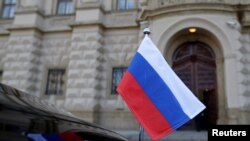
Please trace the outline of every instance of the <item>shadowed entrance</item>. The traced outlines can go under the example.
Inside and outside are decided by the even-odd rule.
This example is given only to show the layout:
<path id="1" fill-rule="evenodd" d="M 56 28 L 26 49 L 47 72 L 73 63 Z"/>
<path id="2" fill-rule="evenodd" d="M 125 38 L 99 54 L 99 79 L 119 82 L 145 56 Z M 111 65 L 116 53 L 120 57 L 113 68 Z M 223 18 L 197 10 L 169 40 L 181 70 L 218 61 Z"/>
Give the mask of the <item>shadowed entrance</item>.
<path id="1" fill-rule="evenodd" d="M 216 71 L 215 56 L 213 52 L 209 46 L 201 42 L 186 42 L 178 47 L 174 53 L 173 58 L 173 68 L 176 73 L 187 86 L 204 104 L 207 108 L 194 119 L 187 123 L 179 129 L 183 129 L 194 130 L 192 129 L 201 130 L 207 130 L 208 126 L 216 124 L 218 116 L 218 110 L 216 78 Z"/>

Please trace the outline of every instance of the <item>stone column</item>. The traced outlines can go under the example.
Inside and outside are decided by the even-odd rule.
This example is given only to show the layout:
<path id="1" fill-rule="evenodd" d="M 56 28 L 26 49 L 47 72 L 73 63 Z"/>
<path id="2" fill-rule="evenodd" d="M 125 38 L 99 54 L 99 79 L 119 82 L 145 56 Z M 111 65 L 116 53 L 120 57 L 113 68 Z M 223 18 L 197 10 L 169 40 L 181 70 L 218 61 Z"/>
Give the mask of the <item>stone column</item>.
<path id="1" fill-rule="evenodd" d="M 41 81 L 39 64 L 40 66 L 39 56 L 40 58 L 41 38 L 40 28 L 38 23 L 41 23 L 42 19 L 41 13 L 39 12 L 37 8 L 31 8 L 30 10 L 31 5 L 25 5 L 24 0 L 20 1 L 21 6 L 17 9 L 14 20 L 13 27 L 8 30 L 10 30 L 10 34 L 7 49 L 5 60 L 4 68 L 3 83 L 7 84 L 22 90 L 31 94 L 38 95 L 41 90 L 40 85 Z M 33 7 L 38 7 L 37 3 L 33 3 Z M 29 7 L 26 9 L 25 7 Z"/>
<path id="2" fill-rule="evenodd" d="M 238 63 L 241 63 L 240 77 L 239 76 L 240 80 L 239 86 L 240 84 L 239 95 L 240 95 L 242 108 L 240 112 L 241 117 L 241 123 L 239 124 L 249 124 L 250 122 L 249 120 L 250 116 L 250 109 L 249 111 L 250 105 L 250 101 L 249 103 L 250 95 L 250 38 L 249 33 L 243 33 L 242 37 L 241 35 L 240 41 L 242 45 L 239 51 L 242 55 L 239 61 L 241 61 Z M 248 31 L 250 30 L 248 29 L 247 29 Z"/>
<path id="3" fill-rule="evenodd" d="M 99 108 L 99 104 L 98 99 L 103 91 L 102 80 L 103 82 L 102 67 L 103 56 L 102 51 L 102 43 L 103 41 L 102 30 L 100 22 L 100 16 L 102 13 L 98 3 L 91 2 L 91 7 L 85 7 L 89 4 L 87 2 L 81 6 L 79 3 L 76 13 L 76 22 L 72 25 L 73 31 L 72 36 L 72 40 L 70 56 L 70 60 L 68 70 L 67 94 L 66 95 L 65 108 L 74 114 L 88 121 L 93 122 L 97 122 L 98 117 L 96 117 Z M 85 18 L 90 17 L 92 18 Z"/>

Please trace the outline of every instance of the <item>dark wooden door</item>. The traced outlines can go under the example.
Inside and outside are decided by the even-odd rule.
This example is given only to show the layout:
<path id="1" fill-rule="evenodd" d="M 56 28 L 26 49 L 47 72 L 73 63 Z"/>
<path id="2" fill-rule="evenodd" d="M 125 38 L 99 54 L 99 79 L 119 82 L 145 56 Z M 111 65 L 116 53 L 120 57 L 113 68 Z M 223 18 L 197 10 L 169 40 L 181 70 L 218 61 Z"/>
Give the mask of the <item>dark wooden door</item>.
<path id="1" fill-rule="evenodd" d="M 173 56 L 173 68 L 176 73 L 180 78 L 195 95 L 205 104 L 207 108 L 201 113 L 192 120 L 182 127 L 182 129 L 189 129 L 206 130 L 208 126 L 212 124 L 216 124 L 218 112 L 217 105 L 217 98 L 216 75 L 216 70 L 215 57 L 213 52 L 209 46 L 203 43 L 199 42 L 187 42 L 178 47 Z"/>

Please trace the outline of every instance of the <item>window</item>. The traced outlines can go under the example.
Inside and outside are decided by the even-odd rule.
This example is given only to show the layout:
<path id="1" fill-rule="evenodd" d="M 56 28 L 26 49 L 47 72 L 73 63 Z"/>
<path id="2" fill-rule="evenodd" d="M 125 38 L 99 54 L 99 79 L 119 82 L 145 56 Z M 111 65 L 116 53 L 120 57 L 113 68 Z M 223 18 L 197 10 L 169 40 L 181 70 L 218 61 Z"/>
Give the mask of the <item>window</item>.
<path id="1" fill-rule="evenodd" d="M 16 0 L 3 0 L 2 11 L 2 18 L 13 18 L 14 16 L 16 4 Z"/>
<path id="2" fill-rule="evenodd" d="M 48 95 L 62 95 L 64 91 L 65 79 L 66 74 L 65 73 L 65 69 L 50 69 L 48 70 L 48 74 L 47 81 L 46 90 L 45 94 Z"/>
<path id="3" fill-rule="evenodd" d="M 118 94 L 118 92 L 116 90 L 117 86 L 119 83 L 124 73 L 126 72 L 127 68 L 128 67 L 115 67 L 117 68 L 113 68 L 112 75 L 112 85 L 111 94 Z"/>
<path id="4" fill-rule="evenodd" d="M 124 10 L 135 9 L 135 0 L 117 0 L 117 10 Z"/>
<path id="5" fill-rule="evenodd" d="M 0 70 L 0 81 L 1 83 L 3 71 Z"/>
<path id="6" fill-rule="evenodd" d="M 71 0 L 58 0 L 57 9 L 57 14 L 62 15 L 69 14 L 73 13 L 73 1 Z"/>

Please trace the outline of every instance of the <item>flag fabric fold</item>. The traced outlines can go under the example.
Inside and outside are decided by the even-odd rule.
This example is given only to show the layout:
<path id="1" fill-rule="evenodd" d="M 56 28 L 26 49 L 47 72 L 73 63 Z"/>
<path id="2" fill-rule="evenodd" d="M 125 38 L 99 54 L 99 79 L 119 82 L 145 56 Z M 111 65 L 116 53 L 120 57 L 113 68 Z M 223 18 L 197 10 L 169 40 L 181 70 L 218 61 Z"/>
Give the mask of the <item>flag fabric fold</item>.
<path id="1" fill-rule="evenodd" d="M 119 84 L 117 90 L 124 100 L 141 125 L 145 128 L 146 131 L 153 140 L 158 140 L 171 133 L 176 129 L 181 126 L 201 112 L 205 107 L 185 85 L 175 73 L 167 63 L 161 53 L 148 36 L 146 34 L 143 40 L 140 45 L 127 70 Z"/>

